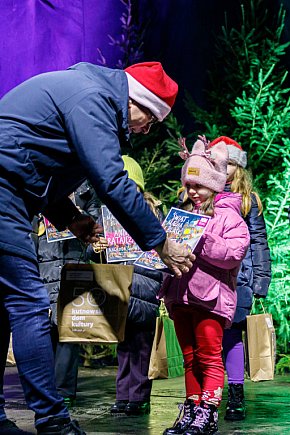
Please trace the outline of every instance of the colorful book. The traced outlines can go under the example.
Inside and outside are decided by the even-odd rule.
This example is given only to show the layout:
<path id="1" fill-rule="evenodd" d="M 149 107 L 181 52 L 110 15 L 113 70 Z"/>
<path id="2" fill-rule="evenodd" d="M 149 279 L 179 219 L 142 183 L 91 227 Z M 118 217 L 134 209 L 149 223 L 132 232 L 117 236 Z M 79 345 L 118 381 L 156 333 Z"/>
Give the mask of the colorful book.
<path id="1" fill-rule="evenodd" d="M 66 229 L 62 231 L 58 231 L 54 225 L 47 219 L 44 216 L 44 224 L 46 233 L 47 241 L 48 243 L 53 242 L 76 238 L 76 237 L 67 227 Z M 76 205 L 75 195 L 73 192 L 70 196 L 69 194 L 69 199 Z"/>
<path id="2" fill-rule="evenodd" d="M 68 229 L 66 229 L 62 231 L 58 231 L 55 227 L 49 220 L 44 217 L 44 222 L 47 240 L 48 243 L 52 242 L 61 241 L 69 239 L 75 238 L 75 235 Z"/>
<path id="3" fill-rule="evenodd" d="M 109 246 L 106 250 L 106 259 L 108 263 L 124 261 L 133 261 L 139 257 L 142 251 L 136 243 L 132 238 L 121 225 L 118 221 L 104 204 L 101 208 L 102 212 L 103 225 L 104 231 L 104 235 L 108 242 Z"/>
<path id="4" fill-rule="evenodd" d="M 188 246 L 189 251 L 193 251 L 199 241 L 207 226 L 207 225 L 211 218 L 207 216 L 186 211 L 172 207 L 166 217 L 162 225 L 166 232 L 168 237 L 178 243 L 182 243 Z M 168 270 L 166 265 L 161 260 L 156 251 L 152 250 L 148 252 L 143 252 L 140 256 L 133 264 L 150 269 Z"/>

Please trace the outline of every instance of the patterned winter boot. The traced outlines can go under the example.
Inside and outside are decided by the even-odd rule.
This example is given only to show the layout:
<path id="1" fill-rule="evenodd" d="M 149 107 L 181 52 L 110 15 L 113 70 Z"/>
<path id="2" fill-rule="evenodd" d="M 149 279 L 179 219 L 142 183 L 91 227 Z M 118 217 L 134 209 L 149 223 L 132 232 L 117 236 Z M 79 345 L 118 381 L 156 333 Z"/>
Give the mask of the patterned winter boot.
<path id="1" fill-rule="evenodd" d="M 245 408 L 245 404 L 243 384 L 228 384 L 228 400 L 226 408 L 226 413 L 224 419 L 232 421 L 244 420 L 246 415 Z"/>
<path id="2" fill-rule="evenodd" d="M 163 433 L 163 435 L 175 435 L 184 434 L 185 430 L 188 428 L 195 418 L 195 413 L 198 408 L 198 406 L 196 406 L 192 400 L 188 399 L 184 402 L 184 404 L 179 405 L 179 414 L 177 418 L 172 427 L 166 429 Z"/>
<path id="3" fill-rule="evenodd" d="M 220 432 L 218 430 L 218 413 L 216 405 L 206 403 L 202 401 L 196 412 L 196 416 L 194 420 L 189 427 L 182 435 L 220 435 Z"/>

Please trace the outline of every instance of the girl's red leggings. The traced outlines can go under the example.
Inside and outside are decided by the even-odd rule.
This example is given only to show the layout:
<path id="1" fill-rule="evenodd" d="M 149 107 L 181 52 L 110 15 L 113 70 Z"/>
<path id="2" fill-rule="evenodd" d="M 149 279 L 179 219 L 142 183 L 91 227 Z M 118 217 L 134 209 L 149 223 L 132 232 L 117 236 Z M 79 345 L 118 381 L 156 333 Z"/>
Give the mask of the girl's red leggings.
<path id="1" fill-rule="evenodd" d="M 185 376 L 186 398 L 191 398 L 197 405 L 202 400 L 213 404 L 219 406 L 221 400 L 224 383 L 224 368 L 222 358 L 222 342 L 225 319 L 219 316 L 195 307 L 187 306 L 174 306 L 173 318 L 178 339 L 184 356 Z"/>

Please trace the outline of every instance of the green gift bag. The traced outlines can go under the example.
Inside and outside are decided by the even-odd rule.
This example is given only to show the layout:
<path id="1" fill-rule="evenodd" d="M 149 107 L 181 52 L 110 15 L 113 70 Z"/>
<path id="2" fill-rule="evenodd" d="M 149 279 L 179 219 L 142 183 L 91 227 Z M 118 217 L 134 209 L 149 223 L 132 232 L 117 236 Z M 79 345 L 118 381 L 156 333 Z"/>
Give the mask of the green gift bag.
<path id="1" fill-rule="evenodd" d="M 163 379 L 172 378 L 184 375 L 183 356 L 176 334 L 173 321 L 169 317 L 168 313 L 164 304 L 162 302 L 159 311 L 160 315 L 156 320 L 156 327 L 154 340 L 151 355 L 148 375 L 149 379 Z"/>

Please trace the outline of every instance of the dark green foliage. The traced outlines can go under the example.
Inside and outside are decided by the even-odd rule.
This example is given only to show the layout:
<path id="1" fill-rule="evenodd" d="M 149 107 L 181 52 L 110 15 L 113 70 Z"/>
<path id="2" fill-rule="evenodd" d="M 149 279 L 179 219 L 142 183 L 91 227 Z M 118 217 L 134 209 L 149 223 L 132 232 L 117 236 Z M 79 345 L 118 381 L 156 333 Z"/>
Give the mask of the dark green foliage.
<path id="1" fill-rule="evenodd" d="M 279 356 L 281 357 L 279 360 L 276 365 L 276 373 L 279 374 L 289 373 L 290 371 L 290 355 L 285 355 L 283 354 Z"/>
<path id="2" fill-rule="evenodd" d="M 290 226 L 287 214 L 287 211 L 290 204 L 290 163 L 289 159 L 285 157 L 284 159 L 281 173 L 271 174 L 267 182 L 268 192 L 266 199 L 266 206 L 265 217 L 267 225 L 269 245 L 270 245 L 272 261 L 272 280 L 269 291 L 269 294 L 265 301 L 268 312 L 272 314 L 276 328 L 278 347 L 278 351 L 286 352 L 289 347 L 290 333 Z"/>
<path id="3" fill-rule="evenodd" d="M 140 135 L 132 136 L 133 149 L 127 152 L 139 162 L 143 170 L 145 180 L 146 190 L 151 192 L 161 200 L 164 206 L 165 213 L 170 205 L 175 205 L 177 198 L 176 193 L 181 184 L 180 179 L 181 168 L 183 163 L 182 159 L 178 155 L 179 148 L 178 139 L 182 134 L 182 126 L 180 126 L 174 116 L 171 113 L 164 122 L 160 125 L 153 126 L 149 135 Z"/>

